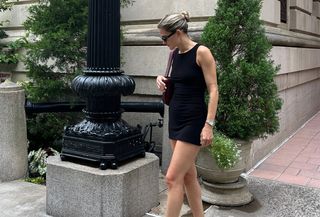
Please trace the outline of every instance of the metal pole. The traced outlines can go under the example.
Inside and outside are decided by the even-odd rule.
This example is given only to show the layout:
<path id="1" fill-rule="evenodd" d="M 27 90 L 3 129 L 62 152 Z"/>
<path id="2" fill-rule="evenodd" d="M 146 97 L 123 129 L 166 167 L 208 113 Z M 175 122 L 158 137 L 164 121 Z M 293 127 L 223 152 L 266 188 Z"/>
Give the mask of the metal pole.
<path id="1" fill-rule="evenodd" d="M 142 135 L 139 128 L 133 127 L 121 119 L 121 115 L 122 111 L 120 107 L 121 95 L 128 95 L 132 94 L 135 88 L 135 83 L 133 79 L 120 70 L 120 0 L 89 0 L 88 40 L 87 67 L 83 75 L 78 76 L 73 80 L 71 85 L 73 90 L 81 97 L 86 100 L 85 119 L 76 125 L 66 127 L 63 138 L 63 143 L 61 157 L 62 160 L 71 160 L 76 159 L 82 163 L 85 163 L 90 161 L 100 163 L 100 168 L 103 169 L 110 167 L 114 169 L 117 168 L 118 164 L 136 156 L 144 157 L 145 153 L 142 141 Z"/>

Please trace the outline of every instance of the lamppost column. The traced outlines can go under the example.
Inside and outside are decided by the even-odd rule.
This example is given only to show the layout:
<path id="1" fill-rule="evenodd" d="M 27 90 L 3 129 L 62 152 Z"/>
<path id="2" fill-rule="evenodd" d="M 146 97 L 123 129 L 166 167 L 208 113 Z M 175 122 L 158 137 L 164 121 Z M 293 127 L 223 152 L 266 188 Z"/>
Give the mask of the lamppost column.
<path id="1" fill-rule="evenodd" d="M 89 0 L 89 17 L 88 38 L 87 67 L 88 71 L 96 72 L 113 73 L 120 73 L 120 0 Z"/>
<path id="2" fill-rule="evenodd" d="M 79 159 L 84 162 L 88 161 L 99 162 L 101 170 L 108 167 L 116 169 L 119 162 L 127 160 L 136 156 L 145 156 L 145 152 L 140 128 L 131 126 L 120 118 L 122 111 L 120 107 L 121 99 L 121 95 L 129 95 L 133 93 L 135 88 L 135 83 L 133 79 L 125 74 L 120 68 L 120 0 L 89 0 L 88 36 L 87 47 L 87 67 L 84 71 L 84 75 L 79 75 L 72 81 L 71 86 L 74 91 L 81 97 L 86 100 L 86 108 L 84 109 L 85 119 L 76 125 L 67 126 L 64 132 L 61 159 L 66 160 Z"/>

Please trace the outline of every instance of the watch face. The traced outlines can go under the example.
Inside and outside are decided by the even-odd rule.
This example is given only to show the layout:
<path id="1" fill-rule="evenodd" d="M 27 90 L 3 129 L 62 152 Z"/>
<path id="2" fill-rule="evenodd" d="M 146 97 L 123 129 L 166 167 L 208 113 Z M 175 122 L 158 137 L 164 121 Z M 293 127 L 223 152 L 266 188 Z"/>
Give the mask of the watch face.
<path id="1" fill-rule="evenodd" d="M 206 120 L 206 123 L 212 127 L 214 127 L 215 123 L 215 120 Z"/>
<path id="2" fill-rule="evenodd" d="M 211 126 L 215 125 L 214 124 L 214 121 L 206 121 L 206 123 L 207 123 Z"/>

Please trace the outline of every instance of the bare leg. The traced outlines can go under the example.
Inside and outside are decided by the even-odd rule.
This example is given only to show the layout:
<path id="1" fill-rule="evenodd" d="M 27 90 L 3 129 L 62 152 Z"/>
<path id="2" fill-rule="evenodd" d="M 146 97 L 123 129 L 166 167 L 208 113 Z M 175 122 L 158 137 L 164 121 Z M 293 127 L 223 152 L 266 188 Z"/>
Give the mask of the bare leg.
<path id="1" fill-rule="evenodd" d="M 199 146 L 192 145 L 192 144 L 180 141 L 175 141 L 177 142 L 172 142 L 173 148 L 173 152 L 170 164 L 166 175 L 166 179 L 168 187 L 168 193 L 167 208 L 166 217 L 178 217 L 180 213 L 181 207 L 183 202 L 184 190 L 184 179 L 187 172 L 191 169 L 194 164 L 195 160 L 200 148 Z"/>
<path id="2" fill-rule="evenodd" d="M 189 204 L 193 214 L 193 217 L 204 217 L 203 207 L 202 203 L 201 194 L 201 190 L 200 185 L 197 179 L 197 173 L 196 168 L 194 163 L 187 173 L 184 178 L 184 183 L 186 191 Z"/>

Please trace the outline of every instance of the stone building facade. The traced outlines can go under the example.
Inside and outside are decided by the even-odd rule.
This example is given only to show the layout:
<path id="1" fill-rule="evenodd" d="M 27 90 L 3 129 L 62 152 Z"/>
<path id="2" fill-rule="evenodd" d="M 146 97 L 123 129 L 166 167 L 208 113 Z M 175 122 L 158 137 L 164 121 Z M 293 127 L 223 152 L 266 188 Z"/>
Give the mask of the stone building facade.
<path id="1" fill-rule="evenodd" d="M 320 110 L 320 14 L 320 0 L 264 0 L 261 14 L 261 18 L 264 22 L 268 38 L 273 45 L 271 56 L 275 63 L 281 65 L 281 69 L 275 79 L 278 86 L 280 96 L 284 103 L 280 114 L 280 131 L 264 140 L 256 140 L 253 145 L 251 160 L 248 164 L 248 169 L 256 164 L 291 135 L 304 123 Z M 122 51 L 125 63 L 123 67 L 126 74 L 133 76 L 136 82 L 136 89 L 134 95 L 122 99 L 128 101 L 160 101 L 159 93 L 155 84 L 156 75 L 163 74 L 168 56 L 168 49 L 162 45 L 156 25 L 165 14 L 187 10 L 191 16 L 191 22 L 189 26 L 189 34 L 193 39 L 198 40 L 205 24 L 209 17 L 213 15 L 217 0 L 199 0 L 195 1 L 179 0 L 135 0 L 133 5 L 122 10 L 122 21 L 124 25 L 125 39 Z M 37 1 L 29 0 L 21 0 L 14 6 L 12 11 L 0 14 L 0 20 L 7 19 L 11 22 L 5 27 L 12 40 L 24 34 L 24 30 L 22 24 L 27 15 L 27 7 Z M 153 137 L 158 146 L 162 145 L 163 157 L 162 169 L 166 170 L 169 160 L 170 151 L 167 136 L 166 122 L 167 117 L 165 114 L 165 127 L 161 129 L 155 129 Z M 155 122 L 161 116 L 154 114 L 129 113 L 123 116 L 131 124 L 145 125 L 151 122 Z M 25 69 L 21 63 L 13 68 L 7 69 L 2 67 L 0 71 L 12 72 L 12 81 L 25 79 Z"/>

